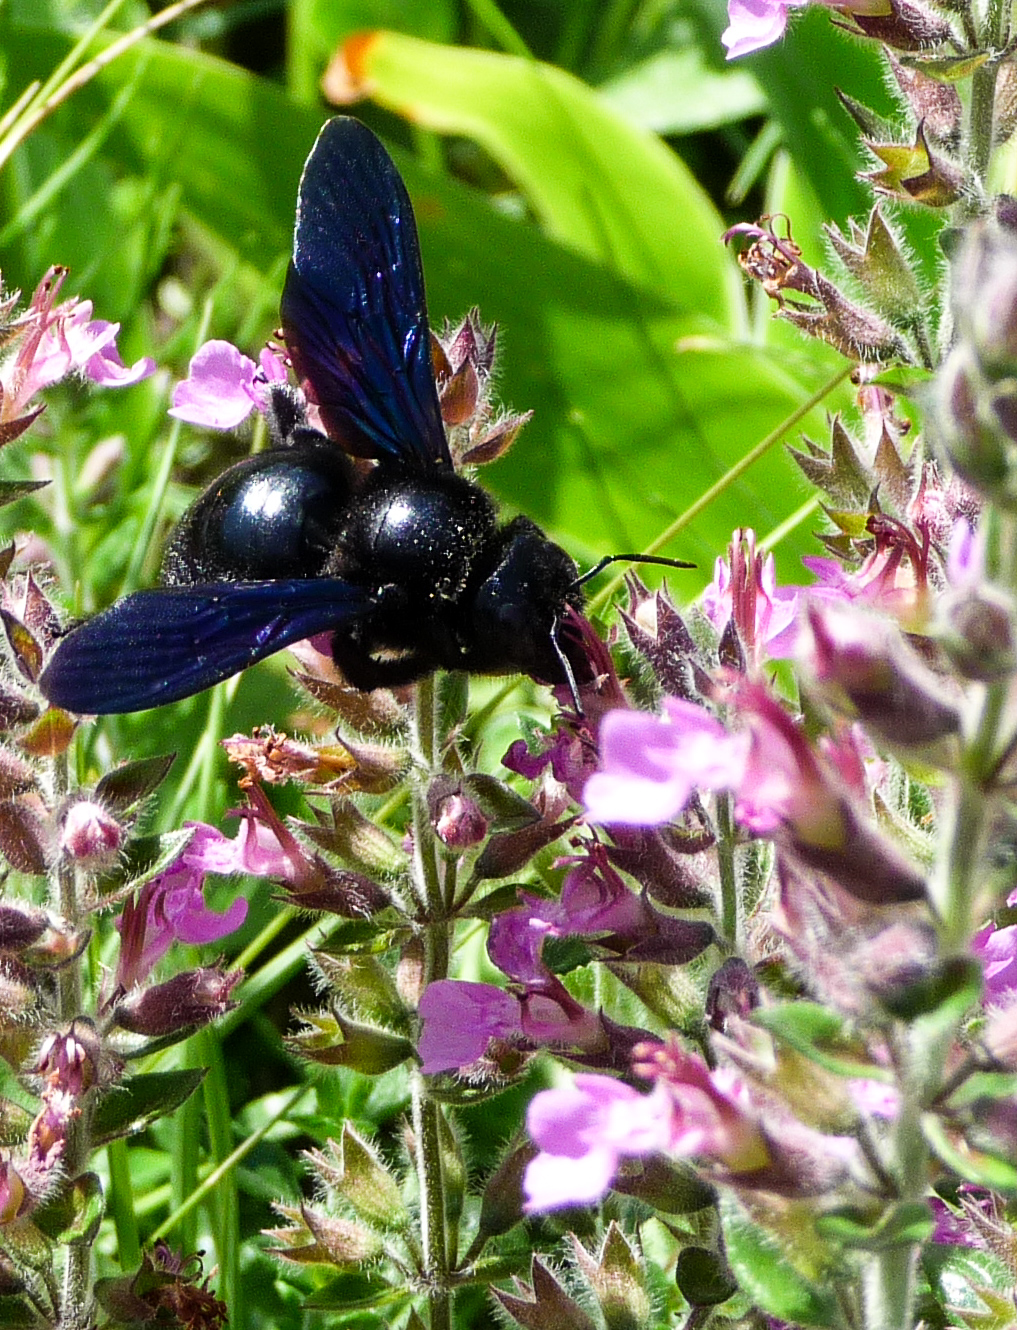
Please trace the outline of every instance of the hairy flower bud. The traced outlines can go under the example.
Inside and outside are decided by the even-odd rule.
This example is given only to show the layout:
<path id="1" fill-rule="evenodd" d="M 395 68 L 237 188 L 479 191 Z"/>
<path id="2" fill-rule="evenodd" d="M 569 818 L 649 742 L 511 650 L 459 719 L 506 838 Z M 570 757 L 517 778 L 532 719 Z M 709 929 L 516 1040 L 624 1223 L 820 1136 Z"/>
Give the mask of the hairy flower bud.
<path id="1" fill-rule="evenodd" d="M 466 850 L 483 842 L 488 832 L 488 821 L 475 801 L 460 793 L 450 793 L 444 797 L 432 811 L 433 824 L 436 835 L 451 850 Z"/>
<path id="2" fill-rule="evenodd" d="M 124 829 L 100 803 L 83 797 L 71 804 L 64 814 L 60 833 L 59 844 L 62 853 L 85 868 L 98 869 L 111 864 L 122 847 L 125 839 Z"/>
<path id="3" fill-rule="evenodd" d="M 988 381 L 977 364 L 970 346 L 959 345 L 946 358 L 937 375 L 935 390 L 938 406 L 932 419 L 958 471 L 979 490 L 998 499 L 1013 502 L 1017 488 L 1010 475 L 1014 441 L 1017 437 L 1017 385 L 1007 379 L 994 385 Z"/>
<path id="4" fill-rule="evenodd" d="M 957 732 L 961 724 L 958 710 L 944 697 L 937 680 L 906 644 L 898 629 L 886 619 L 856 609 L 853 605 L 814 601 L 807 608 L 807 623 L 811 634 L 804 652 L 815 676 L 835 705 L 839 704 L 890 743 L 909 748 L 928 745 Z"/>
<path id="5" fill-rule="evenodd" d="M 244 976 L 240 969 L 227 973 L 215 967 L 207 967 L 179 974 L 165 983 L 131 993 L 116 1006 L 113 1015 L 114 1023 L 133 1033 L 152 1038 L 181 1033 L 203 1026 L 231 1009 L 235 1004 L 230 999 L 231 993 Z"/>
<path id="6" fill-rule="evenodd" d="M 957 595 L 944 598 L 940 611 L 945 624 L 943 645 L 953 663 L 965 678 L 987 683 L 1007 678 L 1017 667 L 1017 644 L 1014 637 L 1015 608 L 1011 599 L 991 587 L 966 589 Z"/>
<path id="7" fill-rule="evenodd" d="M 959 336 L 973 351 L 981 368 L 994 380 L 1017 374 L 1017 232 L 990 219 L 981 219 L 967 229 L 965 242 L 955 263 L 952 295 Z"/>
<path id="8" fill-rule="evenodd" d="M 49 1087 L 61 1090 L 77 1098 L 94 1085 L 97 1079 L 100 1053 L 100 1042 L 94 1025 L 85 1018 L 74 1021 L 66 1033 L 51 1035 L 43 1044 L 36 1066 L 36 1073 L 45 1079 Z"/>

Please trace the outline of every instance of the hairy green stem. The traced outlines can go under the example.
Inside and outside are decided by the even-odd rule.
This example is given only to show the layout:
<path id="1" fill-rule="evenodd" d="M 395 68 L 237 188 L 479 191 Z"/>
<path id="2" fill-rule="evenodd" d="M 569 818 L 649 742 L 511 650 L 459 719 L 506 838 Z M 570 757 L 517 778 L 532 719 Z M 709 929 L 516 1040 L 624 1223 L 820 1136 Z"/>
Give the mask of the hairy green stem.
<path id="1" fill-rule="evenodd" d="M 92 1259 L 91 1243 L 78 1242 L 65 1245 L 61 1301 L 60 1330 L 86 1330 L 92 1323 L 91 1273 Z M 81 926 L 78 873 L 74 865 L 62 854 L 57 857 L 51 884 L 51 898 L 70 927 L 75 930 Z M 57 1013 L 60 1023 L 66 1026 L 82 1015 L 83 1005 L 82 967 L 85 962 L 83 953 L 57 971 Z M 91 1153 L 91 1105 L 87 1097 L 66 1143 L 62 1165 L 67 1176 L 72 1179 L 87 1168 Z M 66 800 L 70 787 L 68 754 L 66 750 L 53 758 L 53 802 L 58 806 Z"/>
<path id="2" fill-rule="evenodd" d="M 968 141 L 968 165 L 979 187 L 979 194 L 984 189 L 988 173 L 994 138 L 994 116 L 995 94 L 998 66 L 991 60 L 976 70 L 972 78 Z"/>
<path id="3" fill-rule="evenodd" d="M 442 865 L 428 810 L 426 792 L 440 755 L 436 683 L 432 677 L 417 684 L 414 718 L 415 775 L 412 793 L 415 866 L 419 898 L 424 902 L 424 985 L 448 977 L 450 934 Z M 441 1105 L 430 1096 L 426 1077 L 415 1071 L 412 1080 L 412 1111 L 420 1201 L 421 1245 L 423 1256 L 423 1275 L 429 1304 L 431 1330 L 451 1330 L 450 1255 L 445 1199 L 445 1183 L 442 1150 Z"/>
<path id="4" fill-rule="evenodd" d="M 717 843 L 717 856 L 720 880 L 721 906 L 721 932 L 726 941 L 737 948 L 740 932 L 740 907 L 734 848 L 734 830 L 730 795 L 722 794 L 717 797 L 716 807 Z"/>
<path id="5" fill-rule="evenodd" d="M 878 1259 L 866 1265 L 863 1284 L 864 1309 L 866 1330 L 905 1330 L 912 1325 L 912 1303 L 914 1294 L 917 1247 L 912 1245 L 892 1246 L 879 1253 Z"/>

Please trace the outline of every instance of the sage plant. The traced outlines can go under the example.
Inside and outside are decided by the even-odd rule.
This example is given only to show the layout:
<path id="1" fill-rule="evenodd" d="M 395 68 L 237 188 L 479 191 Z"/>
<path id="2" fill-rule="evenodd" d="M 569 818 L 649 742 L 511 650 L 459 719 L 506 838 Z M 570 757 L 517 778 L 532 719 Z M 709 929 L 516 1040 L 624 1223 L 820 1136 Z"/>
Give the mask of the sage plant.
<path id="1" fill-rule="evenodd" d="M 855 410 L 791 451 L 822 503 L 817 550 L 795 585 L 782 585 L 747 513 L 702 598 L 688 606 L 630 576 L 617 628 L 572 621 L 591 667 L 577 696 L 558 688 L 548 724 L 529 721 L 496 764 L 487 760 L 463 678 L 442 675 L 397 692 L 358 693 L 341 678 L 321 638 L 297 646 L 295 683 L 321 722 L 306 739 L 267 727 L 222 739 L 243 791 L 237 835 L 197 823 L 145 838 L 137 818 L 165 777 L 169 760 L 126 761 L 78 789 L 66 759 L 81 719 L 44 707 L 34 686 L 62 622 L 43 577 L 2 554 L 6 671 L 0 687 L 0 849 L 11 869 L 0 905 L 0 1049 L 20 1089 L 0 1103 L 0 1304 L 27 1326 L 222 1325 L 226 1312 L 194 1254 L 154 1244 L 122 1278 L 94 1285 L 90 1255 L 103 1205 L 93 1150 L 176 1108 L 201 1074 L 130 1069 L 231 1008 L 242 976 L 219 965 L 174 969 L 178 943 L 219 942 L 244 921 L 244 898 L 215 913 L 203 901 L 207 873 L 269 877 L 286 904 L 323 922 L 309 961 L 321 1004 L 298 1013 L 288 1048 L 323 1078 L 336 1068 L 406 1078 L 397 1144 L 337 1119 L 324 1145 L 306 1151 L 307 1195 L 281 1197 L 266 1243 L 283 1268 L 309 1272 L 312 1309 L 411 1329 L 462 1324 L 487 1302 L 520 1327 L 811 1326 L 872 1330 L 955 1324 L 1012 1325 L 1016 1306 L 1017 882 L 1014 875 L 1015 677 L 1017 670 L 1017 203 L 993 185 L 992 150 L 1014 131 L 1014 38 L 1005 6 L 869 0 L 829 6 L 832 20 L 880 47 L 899 107 L 892 122 L 843 95 L 872 159 L 870 215 L 828 232 L 830 271 L 805 263 L 792 216 L 740 222 L 725 237 L 782 320 L 837 349 L 854 372 Z M 62 272 L 53 270 L 22 315 L 4 304 L 0 443 L 14 443 L 39 417 L 39 392 L 74 370 L 106 385 L 131 383 L 152 365 L 122 366 L 111 329 L 82 302 L 56 303 Z M 496 459 L 527 420 L 497 411 L 490 394 L 495 336 L 474 313 L 438 339 L 433 358 L 453 457 L 469 467 Z M 198 350 L 171 414 L 199 428 L 236 428 L 289 372 L 274 346 L 254 360 L 219 340 Z M 526 1113 L 486 1175 L 472 1169 L 466 1126 L 478 1107 L 525 1093 Z M 730 2 L 729 58 L 796 36 L 789 4 Z M 903 207 L 940 217 L 935 263 L 915 261 L 904 238 Z M 116 957 L 105 970 L 87 963 L 90 929 L 115 910 Z M 302 792 L 301 815 L 282 816 L 273 791 L 286 784 Z"/>

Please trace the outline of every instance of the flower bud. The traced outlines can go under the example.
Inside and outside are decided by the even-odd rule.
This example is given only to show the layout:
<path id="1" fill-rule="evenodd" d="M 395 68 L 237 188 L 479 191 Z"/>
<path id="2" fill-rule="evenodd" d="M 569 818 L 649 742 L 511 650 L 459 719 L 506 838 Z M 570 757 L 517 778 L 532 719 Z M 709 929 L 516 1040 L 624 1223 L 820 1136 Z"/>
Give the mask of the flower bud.
<path id="1" fill-rule="evenodd" d="M 0 798 L 7 799 L 37 788 L 38 783 L 32 767 L 19 755 L 7 748 L 0 748 Z"/>
<path id="2" fill-rule="evenodd" d="M 940 14 L 912 0 L 889 0 L 886 8 L 880 7 L 878 11 L 866 12 L 863 7 L 854 5 L 845 8 L 845 14 L 863 35 L 901 52 L 921 51 L 952 39 L 953 31 L 948 21 Z"/>
<path id="3" fill-rule="evenodd" d="M 806 651 L 812 671 L 830 698 L 888 741 L 908 748 L 929 744 L 959 731 L 960 717 L 956 708 L 944 697 L 938 681 L 907 646 L 898 629 L 883 618 L 857 610 L 852 605 L 813 601 L 807 607 L 807 622 L 812 636 Z"/>
<path id="4" fill-rule="evenodd" d="M 1009 483 L 1012 443 L 1016 435 L 1013 418 L 1017 405 L 1017 389 L 1008 381 L 992 386 L 986 379 L 975 362 L 970 348 L 961 344 L 952 351 L 939 370 L 935 385 L 937 409 L 931 416 L 955 465 L 962 476 L 984 493 L 999 497 L 1012 497 L 1013 485 Z"/>
<path id="5" fill-rule="evenodd" d="M 35 1068 L 36 1074 L 45 1078 L 47 1085 L 77 1098 L 94 1085 L 97 1079 L 100 1053 L 100 1042 L 94 1025 L 85 1018 L 74 1021 L 66 1033 L 51 1035 L 43 1045 Z"/>
<path id="6" fill-rule="evenodd" d="M 97 869 L 110 865 L 115 859 L 124 842 L 124 829 L 101 804 L 83 797 L 70 805 L 63 817 L 59 842 L 61 852 L 84 868 Z"/>
<path id="7" fill-rule="evenodd" d="M 488 832 L 488 822 L 477 803 L 461 793 L 449 793 L 432 813 L 434 830 L 437 836 L 449 849 L 460 851 L 469 849 L 483 842 Z"/>
<path id="8" fill-rule="evenodd" d="M 43 934 L 49 925 L 49 919 L 45 912 L 39 909 L 23 908 L 5 903 L 0 905 L 0 951 L 19 953 L 37 941 Z"/>
<path id="9" fill-rule="evenodd" d="M 532 1142 L 525 1140 L 512 1147 L 488 1179 L 483 1192 L 479 1222 L 479 1232 L 487 1238 L 497 1236 L 507 1232 L 523 1217 L 523 1198 L 522 1181 L 526 1168 L 538 1153 L 538 1148 Z"/>
<path id="10" fill-rule="evenodd" d="M 316 873 L 308 875 L 308 881 L 281 884 L 283 894 L 279 896 L 296 909 L 331 913 L 346 918 L 364 918 L 377 913 L 391 903 L 391 898 L 385 890 L 366 876 L 343 869 L 335 868 L 315 859 Z"/>
<path id="11" fill-rule="evenodd" d="M 989 219 L 981 219 L 967 227 L 965 241 L 953 268 L 953 303 L 960 339 L 971 347 L 982 369 L 993 379 L 1017 374 L 1017 233 Z"/>
<path id="12" fill-rule="evenodd" d="M 953 663 L 965 678 L 985 683 L 991 683 L 1008 677 L 1017 667 L 1017 646 L 1014 639 L 1013 623 L 1015 611 L 1011 599 L 989 587 L 966 589 L 958 595 L 945 598 L 940 609 L 946 624 L 943 645 Z"/>
<path id="13" fill-rule="evenodd" d="M 183 973 L 164 983 L 142 990 L 135 990 L 117 1005 L 113 1014 L 114 1023 L 133 1033 L 152 1038 L 184 1033 L 209 1023 L 235 1006 L 229 996 L 244 976 L 240 969 L 227 973 L 213 966 Z"/>

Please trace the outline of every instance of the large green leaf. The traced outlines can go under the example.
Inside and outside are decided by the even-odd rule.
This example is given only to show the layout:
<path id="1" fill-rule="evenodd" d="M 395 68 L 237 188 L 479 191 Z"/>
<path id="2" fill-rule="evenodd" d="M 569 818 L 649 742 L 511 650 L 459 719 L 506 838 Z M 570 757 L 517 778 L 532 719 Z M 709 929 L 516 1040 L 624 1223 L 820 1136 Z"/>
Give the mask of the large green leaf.
<path id="1" fill-rule="evenodd" d="M 761 1310 L 778 1319 L 797 1326 L 830 1327 L 842 1324 L 835 1296 L 828 1282 L 818 1270 L 806 1273 L 792 1262 L 788 1255 L 733 1199 L 725 1198 L 721 1209 L 727 1257 L 742 1289 Z"/>
<path id="2" fill-rule="evenodd" d="M 727 326 L 741 316 L 740 289 L 730 264 L 719 259 L 715 247 L 724 223 L 685 166 L 659 139 L 629 123 L 592 90 L 561 69 L 530 60 L 490 52 L 438 45 L 391 31 L 380 31 L 350 42 L 343 52 L 353 94 L 367 94 L 415 122 L 441 132 L 470 135 L 486 148 L 524 193 L 548 234 L 594 259 L 600 265 L 665 298 L 679 309 L 694 310 Z"/>

